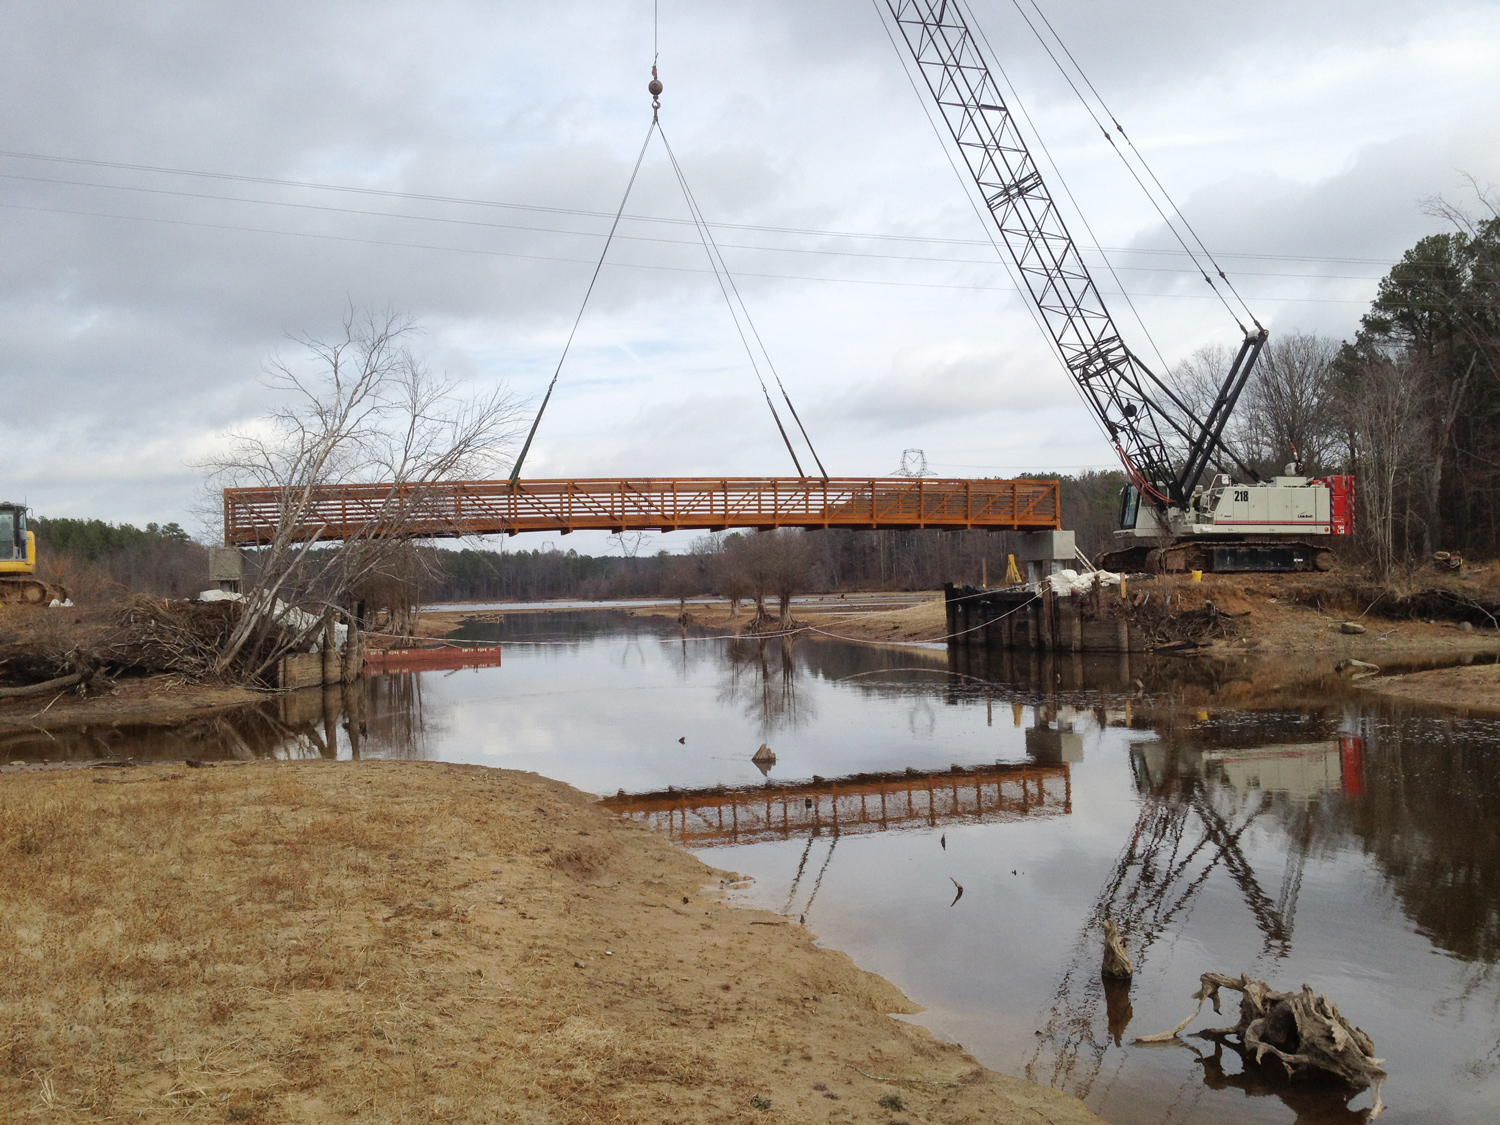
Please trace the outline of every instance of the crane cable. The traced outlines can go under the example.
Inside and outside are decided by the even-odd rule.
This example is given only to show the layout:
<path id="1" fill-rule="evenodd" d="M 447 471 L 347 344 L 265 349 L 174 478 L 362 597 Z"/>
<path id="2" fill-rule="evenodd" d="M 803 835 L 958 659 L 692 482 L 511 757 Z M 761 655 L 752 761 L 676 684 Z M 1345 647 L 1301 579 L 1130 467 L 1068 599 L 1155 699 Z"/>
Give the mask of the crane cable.
<path id="1" fill-rule="evenodd" d="M 663 89 L 654 60 L 648 89 L 652 96 L 652 119 L 574 322 L 542 401 L 509 477 L 510 487 L 517 487 L 523 465 L 551 397 L 618 228 L 653 134 L 660 136 L 706 253 L 774 422 L 800 477 L 806 476 L 791 440 L 772 399 L 741 321 L 743 316 L 814 459 L 825 483 L 829 477 L 785 388 L 723 258 L 659 122 L 660 96 Z"/>
<path id="2" fill-rule="evenodd" d="M 522 466 L 559 377 L 560 373 L 589 301 L 641 167 L 652 134 L 658 131 L 658 123 L 654 112 L 653 118 L 636 160 L 625 190 L 580 306 L 575 322 L 570 331 L 546 392 L 510 475 L 509 484 L 514 489 L 517 485 Z"/>
<path id="3" fill-rule="evenodd" d="M 797 412 L 752 319 L 719 247 L 690 187 L 663 129 L 658 126 L 658 131 L 703 243 L 705 250 L 725 298 L 752 367 L 776 423 L 800 476 L 805 475 L 763 379 L 752 348 L 740 323 L 742 315 L 789 410 L 818 468 L 823 480 L 827 481 L 829 477 Z"/>
<path id="4" fill-rule="evenodd" d="M 659 98 L 662 88 L 657 72 L 659 57 L 659 0 L 653 0 L 653 53 L 652 80 L 648 88 L 653 96 L 653 124 L 661 138 L 676 178 L 689 208 L 690 215 L 708 258 L 768 407 L 799 476 L 805 475 L 792 443 L 775 407 L 740 322 L 740 313 L 744 317 L 813 458 L 825 483 L 829 477 L 785 388 L 731 274 L 670 144 L 658 122 Z M 735 304 L 736 300 L 740 307 L 737 315 Z"/>
<path id="5" fill-rule="evenodd" d="M 1037 15 L 1087 87 L 1161 195 L 1250 320 L 1260 329 L 1261 324 L 1141 153 L 1035 0 L 1029 0 Z M 1021 0 L 1012 0 L 1013 5 L 1069 85 L 1110 146 L 1114 150 L 1209 287 L 1219 298 L 1244 334 L 1249 335 L 1239 317 L 1198 260 L 1198 256 L 1187 243 L 1094 110 L 1051 46 L 1021 5 Z"/>

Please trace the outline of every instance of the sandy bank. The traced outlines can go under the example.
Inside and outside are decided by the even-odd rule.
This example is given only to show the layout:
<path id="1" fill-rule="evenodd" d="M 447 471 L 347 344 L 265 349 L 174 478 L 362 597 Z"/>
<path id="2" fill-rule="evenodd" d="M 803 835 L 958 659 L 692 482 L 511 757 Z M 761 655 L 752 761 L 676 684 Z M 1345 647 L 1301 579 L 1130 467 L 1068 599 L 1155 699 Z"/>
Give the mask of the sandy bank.
<path id="1" fill-rule="evenodd" d="M 794 606 L 795 624 L 809 635 L 862 641 L 919 642 L 941 640 L 946 634 L 944 601 L 941 592 L 923 592 L 909 596 L 921 600 L 917 604 L 898 609 L 851 612 L 840 608 L 834 595 L 825 603 Z M 742 603 L 737 613 L 731 616 L 726 600 L 688 599 L 686 613 L 690 624 L 729 634 L 742 634 L 753 620 L 753 605 Z M 418 632 L 424 636 L 442 636 L 467 623 L 497 622 L 504 618 L 501 611 L 452 610 L 425 611 Z M 656 604 L 614 608 L 631 616 L 680 619 L 681 610 L 675 605 Z M 527 610 L 519 612 L 547 612 L 543 610 Z"/>
<path id="2" fill-rule="evenodd" d="M 326 1120 L 595 1121 L 1096 1122 L 1074 1098 L 984 1070 L 962 1051 L 884 1013 L 913 1011 L 897 990 L 778 916 L 731 907 L 719 900 L 720 874 L 564 785 L 532 775 L 434 763 L 359 762 L 102 769 L 11 774 L 0 781 L 0 949 L 0 1120 L 50 1113 L 253 1121 Z"/>
<path id="3" fill-rule="evenodd" d="M 1463 709 L 1487 712 L 1500 712 L 1500 664 L 1484 664 L 1452 667 L 1401 675 L 1369 678 L 1360 682 L 1360 687 L 1365 690 L 1409 700 Z"/>

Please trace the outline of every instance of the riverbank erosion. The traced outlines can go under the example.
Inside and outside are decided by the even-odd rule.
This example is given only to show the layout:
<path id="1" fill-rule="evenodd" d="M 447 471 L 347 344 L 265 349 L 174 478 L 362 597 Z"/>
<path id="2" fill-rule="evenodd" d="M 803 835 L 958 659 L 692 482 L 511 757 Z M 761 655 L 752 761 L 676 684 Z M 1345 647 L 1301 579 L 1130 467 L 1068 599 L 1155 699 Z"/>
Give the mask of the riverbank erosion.
<path id="1" fill-rule="evenodd" d="M 602 808 L 582 792 L 532 774 L 439 763 L 371 761 L 157 766 L 23 772 L 0 778 L 0 950 L 0 1119 L 47 1113 L 253 1121 L 348 1119 L 549 1122 L 601 1121 L 1096 1122 L 1073 1097 L 985 1070 L 961 1050 L 887 1014 L 915 1010 L 893 986 L 814 944 L 814 934 L 785 918 L 728 905 L 721 891 L 732 878 Z"/>

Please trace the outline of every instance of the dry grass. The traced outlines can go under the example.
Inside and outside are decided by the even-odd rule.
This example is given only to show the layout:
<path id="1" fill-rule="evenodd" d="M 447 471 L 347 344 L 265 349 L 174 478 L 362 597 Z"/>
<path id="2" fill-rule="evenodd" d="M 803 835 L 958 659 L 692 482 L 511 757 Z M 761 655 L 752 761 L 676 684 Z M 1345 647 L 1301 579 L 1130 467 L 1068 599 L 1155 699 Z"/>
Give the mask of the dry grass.
<path id="1" fill-rule="evenodd" d="M 881 1013 L 911 1009 L 897 991 L 773 916 L 733 909 L 700 890 L 714 872 L 564 786 L 529 775 L 423 762 L 229 764 L 213 768 L 104 769 L 5 775 L 0 787 L 0 1120 L 134 1119 L 587 1122 L 890 1121 L 879 1099 L 898 1091 L 910 1121 L 1094 1121 L 1073 1099 L 981 1070 L 965 1054 Z M 812 1088 L 820 1080 L 841 1097 L 834 1103 Z"/>

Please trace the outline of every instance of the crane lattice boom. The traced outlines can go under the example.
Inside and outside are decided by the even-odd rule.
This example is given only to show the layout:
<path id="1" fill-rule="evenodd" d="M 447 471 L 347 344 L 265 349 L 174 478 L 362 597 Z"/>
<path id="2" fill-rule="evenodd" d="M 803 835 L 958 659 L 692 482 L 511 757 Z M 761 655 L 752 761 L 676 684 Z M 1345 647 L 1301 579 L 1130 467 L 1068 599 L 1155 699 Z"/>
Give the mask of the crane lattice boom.
<path id="1" fill-rule="evenodd" d="M 1114 444 L 1129 475 L 1142 491 L 1160 501 L 1183 505 L 1217 450 L 1228 415 L 1266 338 L 1264 330 L 1248 335 L 1208 417 L 1201 420 L 1124 343 L 973 36 L 958 4 L 945 0 L 885 0 L 888 7 L 976 183 L 1053 342 Z M 1185 462 L 1178 468 L 1163 435 L 1165 430 L 1174 430 L 1188 447 Z M 1169 398 L 1179 415 L 1160 410 L 1151 396 Z"/>

